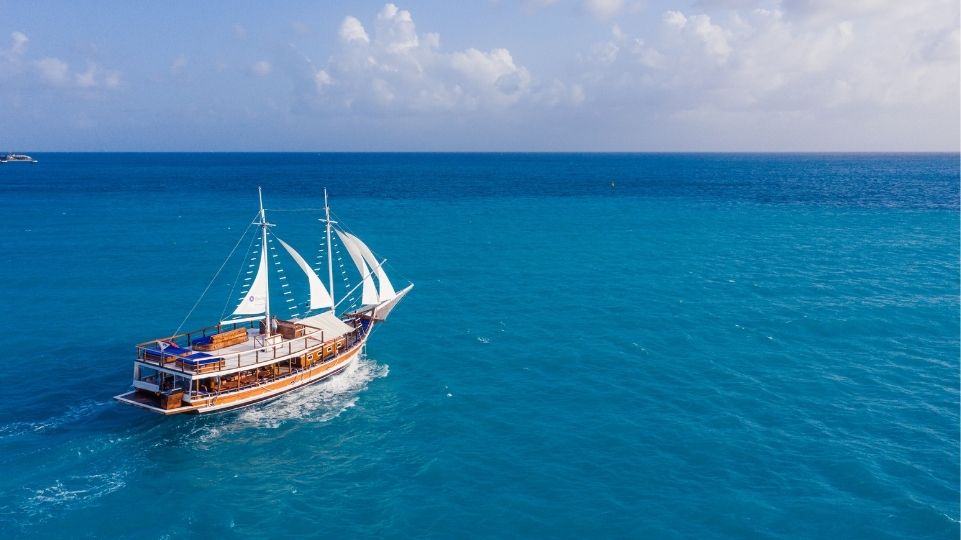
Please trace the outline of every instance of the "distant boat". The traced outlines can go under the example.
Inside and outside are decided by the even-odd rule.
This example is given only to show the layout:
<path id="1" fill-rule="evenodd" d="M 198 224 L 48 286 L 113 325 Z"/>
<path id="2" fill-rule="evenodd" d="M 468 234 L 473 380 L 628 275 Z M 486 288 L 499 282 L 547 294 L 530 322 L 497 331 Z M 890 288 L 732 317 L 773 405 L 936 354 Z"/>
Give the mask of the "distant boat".
<path id="1" fill-rule="evenodd" d="M 259 243 L 245 258 L 244 292 L 232 314 L 212 326 L 138 344 L 132 384 L 135 390 L 114 397 L 120 402 L 163 414 L 219 412 L 274 398 L 291 391 L 341 373 L 361 354 L 374 326 L 385 320 L 397 303 L 414 287 L 412 283 L 396 293 L 383 268 L 383 264 L 359 238 L 334 225 L 324 191 L 327 286 L 297 251 L 267 229 L 273 226 L 267 222 L 261 196 L 258 217 L 254 224 L 260 228 Z M 306 276 L 309 287 L 309 308 L 304 315 L 281 321 L 271 314 L 268 261 L 275 258 L 268 235 L 280 244 Z M 334 254 L 331 247 L 332 232 L 349 255 L 361 277 L 360 282 L 335 303 L 334 295 Z M 337 308 L 348 298 L 361 305 L 337 315 Z M 287 305 L 294 303 L 284 277 L 278 277 Z M 351 296 L 361 286 L 360 299 Z"/>
<path id="2" fill-rule="evenodd" d="M 37 163 L 38 161 L 30 156 L 21 154 L 10 153 L 4 156 L 0 156 L 0 163 L 17 162 Z"/>

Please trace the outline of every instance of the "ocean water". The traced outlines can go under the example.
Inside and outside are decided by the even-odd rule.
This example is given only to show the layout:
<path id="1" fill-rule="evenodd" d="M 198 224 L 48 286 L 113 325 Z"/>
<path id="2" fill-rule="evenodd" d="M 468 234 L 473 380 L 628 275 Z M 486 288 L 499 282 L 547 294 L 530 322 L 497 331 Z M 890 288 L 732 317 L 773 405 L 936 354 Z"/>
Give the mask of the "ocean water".
<path id="1" fill-rule="evenodd" d="M 0 164 L 0 283 L 4 355 L 0 368 L 0 528 L 5 538 L 366 537 L 401 538 L 825 538 L 906 539 L 959 537 L 959 155 L 246 154 L 38 154 L 39 165 Z M 417 286 L 369 342 L 367 357 L 343 376 L 265 404 L 215 416 L 163 418 L 110 400 L 129 387 L 134 343 L 175 331 L 256 212 L 259 184 L 276 234 L 307 254 L 318 250 L 323 187 L 329 188 L 334 213 L 384 258 L 397 286 L 411 280 Z M 186 324 L 199 327 L 217 319 L 230 296 L 229 282 L 217 279 Z M 302 287 L 288 262 L 292 288 Z"/>

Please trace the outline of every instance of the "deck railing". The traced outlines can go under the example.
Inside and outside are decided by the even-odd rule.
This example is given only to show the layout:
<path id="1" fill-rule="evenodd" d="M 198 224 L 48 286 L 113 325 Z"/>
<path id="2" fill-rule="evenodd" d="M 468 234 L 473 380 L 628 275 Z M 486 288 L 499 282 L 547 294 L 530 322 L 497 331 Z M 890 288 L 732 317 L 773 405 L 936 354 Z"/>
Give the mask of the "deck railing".
<path id="1" fill-rule="evenodd" d="M 255 377 L 254 382 L 246 384 L 242 384 L 235 388 L 203 391 L 191 389 L 187 392 L 191 399 L 201 399 L 209 397 L 219 397 L 253 389 L 258 387 L 267 385 L 282 379 L 288 378 L 297 374 L 306 372 L 315 367 L 332 362 L 344 354 L 348 353 L 357 344 L 362 341 L 362 337 L 354 335 L 348 340 L 342 350 L 337 352 L 329 357 L 323 357 L 316 363 L 309 367 L 291 368 L 288 372 L 271 377 L 259 378 Z"/>
<path id="2" fill-rule="evenodd" d="M 318 342 L 323 348 L 329 344 L 324 339 L 324 332 L 313 327 L 305 326 L 317 330 L 300 338 L 283 341 L 275 345 L 266 344 L 262 347 L 256 349 L 225 354 L 213 354 L 203 359 L 209 361 L 219 359 L 216 369 L 207 370 L 205 365 L 192 366 L 183 361 L 185 355 L 181 354 L 165 353 L 159 344 L 165 342 L 173 343 L 182 348 L 189 349 L 192 343 L 191 336 L 206 336 L 208 331 L 216 329 L 218 333 L 223 331 L 224 327 L 231 329 L 245 327 L 253 328 L 253 324 L 216 325 L 158 340 L 137 344 L 137 359 L 167 369 L 190 375 L 200 374 L 210 371 L 248 367 L 256 367 L 262 364 L 268 364 L 288 358 L 293 358 L 298 353 L 305 352 L 311 347 L 307 344 L 311 341 Z M 183 348 L 178 340 L 184 338 L 188 341 Z M 354 331 L 360 329 L 360 325 L 354 324 Z M 336 339 L 329 342 L 334 343 Z"/>

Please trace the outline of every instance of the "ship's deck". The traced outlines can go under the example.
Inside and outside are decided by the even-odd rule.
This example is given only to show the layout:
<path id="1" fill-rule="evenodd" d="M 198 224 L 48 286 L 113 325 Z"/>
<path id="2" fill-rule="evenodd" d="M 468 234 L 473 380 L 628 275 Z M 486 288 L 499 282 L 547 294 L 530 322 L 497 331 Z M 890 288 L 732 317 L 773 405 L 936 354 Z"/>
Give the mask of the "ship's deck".
<path id="1" fill-rule="evenodd" d="M 148 395 L 134 390 L 121 395 L 115 396 L 114 399 L 125 403 L 165 415 L 172 415 L 196 410 L 200 406 L 192 405 L 183 405 L 170 409 L 166 409 L 160 406 L 160 402 L 158 396 Z"/>
<path id="2" fill-rule="evenodd" d="M 251 354 L 256 351 L 264 348 L 263 344 L 258 345 L 258 341 L 262 338 L 255 329 L 247 329 L 247 341 L 240 344 L 226 347 L 213 352 L 211 356 L 222 356 Z M 278 344 L 292 344 L 294 347 L 293 352 L 310 347 L 304 347 L 305 341 L 321 343 L 320 339 L 315 339 L 309 336 L 306 338 L 299 338 L 291 340 L 286 340 L 282 336 L 276 335 L 274 337 L 279 338 Z M 278 346 L 276 345 L 267 345 L 268 348 Z"/>
<path id="3" fill-rule="evenodd" d="M 289 321 L 276 320 L 277 331 L 265 338 L 252 323 L 246 326 L 239 324 L 216 325 L 156 340 L 137 344 L 137 360 L 170 372 L 177 372 L 196 378 L 202 378 L 269 365 L 277 362 L 304 356 L 303 360 L 312 361 L 338 354 L 341 348 L 350 346 L 361 337 L 358 333 L 366 332 L 368 323 L 356 316 L 342 320 L 329 311 L 306 318 Z"/>
<path id="4" fill-rule="evenodd" d="M 186 352 L 174 354 L 140 354 L 140 361 L 191 374 L 202 374 L 226 371 L 260 365 L 308 351 L 316 349 L 324 344 L 321 338 L 320 332 L 300 338 L 284 339 L 279 334 L 271 337 L 276 341 L 264 345 L 262 336 L 254 329 L 247 329 L 247 338 L 246 342 L 203 353 L 210 356 L 203 357 L 199 363 L 193 364 L 183 360 L 197 352 L 192 348 L 185 348 Z"/>

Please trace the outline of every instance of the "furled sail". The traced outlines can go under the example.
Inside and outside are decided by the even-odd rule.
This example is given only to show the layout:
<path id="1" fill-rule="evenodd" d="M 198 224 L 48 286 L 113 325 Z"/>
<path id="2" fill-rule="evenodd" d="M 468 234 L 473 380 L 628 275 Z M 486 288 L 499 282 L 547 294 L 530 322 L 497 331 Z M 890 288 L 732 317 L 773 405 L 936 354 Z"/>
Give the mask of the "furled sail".
<path id="1" fill-rule="evenodd" d="M 332 307 L 333 302 L 328 291 L 317 274 L 312 270 L 308 264 L 299 253 L 281 239 L 277 238 L 281 245 L 284 247 L 308 278 L 310 293 L 310 310 Z"/>
<path id="2" fill-rule="evenodd" d="M 337 229 L 336 233 L 347 250 L 363 279 L 362 292 L 362 303 L 366 305 L 378 304 L 378 295 L 372 277 L 372 273 L 365 262 L 360 248 L 354 241 L 355 237 Z"/>
<path id="3" fill-rule="evenodd" d="M 254 315 L 264 314 L 266 312 L 268 292 L 268 285 L 267 246 L 262 246 L 259 266 L 255 277 L 247 293 L 231 316 Z"/>
<path id="4" fill-rule="evenodd" d="M 363 258 L 370 267 L 375 269 L 374 272 L 377 277 L 379 291 L 378 294 L 378 303 L 382 303 L 392 299 L 397 295 L 386 274 L 380 261 L 378 261 L 366 244 L 365 244 L 357 237 L 349 233 L 338 231 L 338 234 L 346 235 L 358 248 Z"/>

